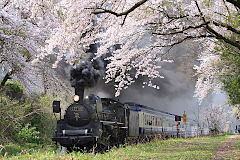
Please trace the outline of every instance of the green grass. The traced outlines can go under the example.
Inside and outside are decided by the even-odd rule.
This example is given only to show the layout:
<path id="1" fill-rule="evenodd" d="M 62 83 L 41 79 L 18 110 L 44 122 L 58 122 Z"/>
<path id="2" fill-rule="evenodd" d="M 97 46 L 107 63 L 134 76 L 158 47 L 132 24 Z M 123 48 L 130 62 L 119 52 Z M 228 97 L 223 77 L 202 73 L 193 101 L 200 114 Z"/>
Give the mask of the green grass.
<path id="1" fill-rule="evenodd" d="M 192 160 L 193 159 L 205 160 L 211 159 L 215 153 L 217 147 L 226 141 L 226 139 L 229 135 L 213 137 L 206 137 L 186 139 L 172 139 L 164 141 L 156 141 L 149 143 L 133 145 L 124 147 L 116 148 L 111 149 L 110 151 L 103 154 L 97 153 L 99 154 L 87 153 L 73 152 L 69 154 L 65 153 L 66 154 L 59 154 L 57 150 L 52 146 L 48 146 L 42 147 L 38 145 L 32 146 L 26 146 L 21 149 L 17 147 L 12 147 L 12 149 L 7 150 L 8 154 L 8 159 L 16 159 L 25 160 L 29 159 L 40 160 L 52 160 L 59 159 L 57 160 L 79 159 L 92 160 L 90 159 L 100 160 L 113 159 L 117 160 L 128 159 L 143 159 L 141 160 L 150 159 L 155 159 L 157 160 L 162 159 L 166 160 L 169 159 L 173 160 L 186 159 Z M 239 154 L 240 148 L 240 142 L 237 142 L 238 146 L 237 146 L 236 150 Z"/>
<path id="2" fill-rule="evenodd" d="M 57 149 L 53 148 L 55 147 L 50 145 L 46 146 L 41 145 L 34 143 L 27 143 L 23 145 L 19 145 L 13 144 L 5 145 L 4 147 L 0 147 L 0 158 L 6 154 L 8 158 L 9 157 L 12 157 L 21 155 L 38 151 L 45 152 L 46 150 L 50 151 L 54 151 Z"/>

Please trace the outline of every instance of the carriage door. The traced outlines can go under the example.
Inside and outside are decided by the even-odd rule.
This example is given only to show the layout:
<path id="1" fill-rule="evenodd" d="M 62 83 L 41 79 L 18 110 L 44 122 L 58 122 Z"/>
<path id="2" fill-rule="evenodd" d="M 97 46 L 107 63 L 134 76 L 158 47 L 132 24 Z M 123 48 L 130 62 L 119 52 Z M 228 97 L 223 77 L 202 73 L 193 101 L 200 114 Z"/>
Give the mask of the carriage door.
<path id="1" fill-rule="evenodd" d="M 129 135 L 130 137 L 139 136 L 139 115 L 137 111 L 130 110 L 129 117 Z"/>

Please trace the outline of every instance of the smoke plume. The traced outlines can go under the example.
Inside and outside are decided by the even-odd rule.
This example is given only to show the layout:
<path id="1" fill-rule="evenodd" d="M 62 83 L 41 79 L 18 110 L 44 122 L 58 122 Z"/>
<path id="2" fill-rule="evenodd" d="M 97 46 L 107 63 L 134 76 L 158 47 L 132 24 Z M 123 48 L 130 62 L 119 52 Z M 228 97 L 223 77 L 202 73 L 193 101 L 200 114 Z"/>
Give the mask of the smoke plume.
<path id="1" fill-rule="evenodd" d="M 76 65 L 74 69 L 74 67 L 71 68 L 70 73 L 70 79 L 72 87 L 84 86 L 85 87 L 94 87 L 97 83 L 100 77 L 104 77 L 105 71 L 106 61 L 104 64 L 104 57 L 95 58 L 94 55 L 95 54 L 97 45 L 95 44 L 96 45 L 91 45 L 89 50 L 86 55 L 86 56 L 83 61 L 80 62 L 80 64 Z"/>
<path id="2" fill-rule="evenodd" d="M 109 62 L 108 60 L 104 60 L 111 55 L 113 50 L 116 50 L 120 48 L 120 45 L 118 44 L 115 45 L 110 48 L 108 52 L 100 57 L 96 58 L 95 52 L 96 54 L 97 50 L 97 49 L 99 45 L 100 44 L 92 44 L 91 46 L 90 44 L 90 49 L 87 51 L 85 56 L 87 56 L 79 64 L 74 67 L 71 68 L 70 73 L 70 79 L 72 87 L 74 87 L 83 86 L 87 88 L 94 87 L 97 83 L 98 81 L 104 77 L 106 67 Z"/>

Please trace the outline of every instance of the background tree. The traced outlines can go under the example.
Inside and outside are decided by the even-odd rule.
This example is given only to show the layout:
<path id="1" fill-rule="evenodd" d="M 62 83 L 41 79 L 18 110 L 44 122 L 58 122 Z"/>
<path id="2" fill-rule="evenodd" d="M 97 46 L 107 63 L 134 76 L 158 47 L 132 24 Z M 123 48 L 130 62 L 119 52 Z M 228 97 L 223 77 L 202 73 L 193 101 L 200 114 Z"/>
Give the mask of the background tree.
<path id="1" fill-rule="evenodd" d="M 211 105 L 205 108 L 202 113 L 201 116 L 200 122 L 201 126 L 204 126 L 208 128 L 210 133 L 213 134 L 217 134 L 223 132 L 226 126 L 227 121 L 229 121 L 230 114 L 231 114 L 228 109 L 227 109 L 223 106 L 218 105 L 214 104 L 211 104 Z"/>
<path id="2" fill-rule="evenodd" d="M 227 94 L 229 98 L 229 101 L 231 105 L 240 105 L 240 61 L 239 50 L 238 50 L 227 44 L 223 43 L 223 44 L 219 46 L 216 50 L 221 53 L 220 56 L 222 65 L 226 67 L 223 68 L 226 68 L 224 74 L 220 76 L 220 80 L 223 84 L 222 88 Z"/>
<path id="3" fill-rule="evenodd" d="M 200 59 L 200 66 L 194 68 L 198 71 L 198 79 L 196 87 L 197 87 L 195 92 L 201 102 L 204 97 L 206 97 L 209 92 L 213 90 L 218 91 L 221 89 L 227 94 L 230 105 L 236 107 L 235 111 L 236 117 L 239 113 L 240 96 L 239 98 L 240 91 L 239 70 L 240 69 L 239 62 L 239 48 L 227 43 L 223 40 L 219 40 L 210 46 L 203 52 L 199 55 Z M 240 23 L 239 25 L 239 11 L 228 17 L 227 21 L 229 25 L 239 30 Z M 229 40 L 234 41 L 239 44 L 240 37 L 239 32 L 232 32 L 228 34 Z"/>

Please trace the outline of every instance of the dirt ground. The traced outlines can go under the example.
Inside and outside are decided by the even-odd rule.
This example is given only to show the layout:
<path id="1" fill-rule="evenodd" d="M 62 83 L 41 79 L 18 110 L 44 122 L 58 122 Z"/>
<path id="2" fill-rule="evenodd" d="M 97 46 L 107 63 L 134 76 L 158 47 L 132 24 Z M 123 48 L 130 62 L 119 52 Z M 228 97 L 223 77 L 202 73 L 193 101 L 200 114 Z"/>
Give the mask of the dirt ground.
<path id="1" fill-rule="evenodd" d="M 240 153 L 238 149 L 237 151 L 237 146 L 240 146 L 236 144 L 239 143 L 240 139 L 240 135 L 233 135 L 229 137 L 226 142 L 220 145 L 213 157 L 214 160 L 222 160 L 231 159 L 240 160 Z"/>

